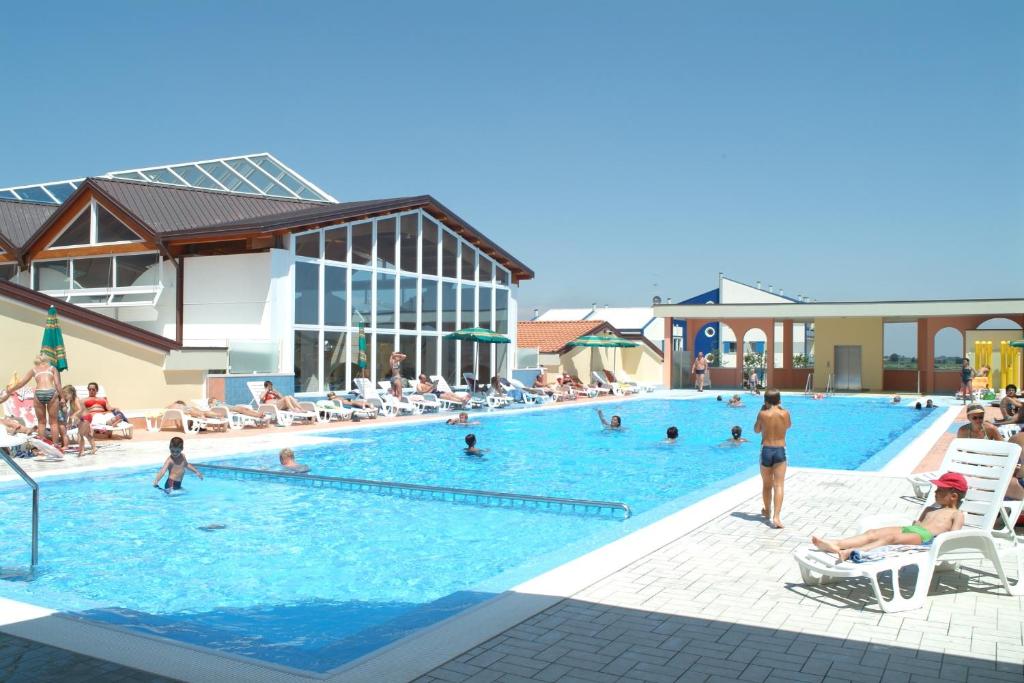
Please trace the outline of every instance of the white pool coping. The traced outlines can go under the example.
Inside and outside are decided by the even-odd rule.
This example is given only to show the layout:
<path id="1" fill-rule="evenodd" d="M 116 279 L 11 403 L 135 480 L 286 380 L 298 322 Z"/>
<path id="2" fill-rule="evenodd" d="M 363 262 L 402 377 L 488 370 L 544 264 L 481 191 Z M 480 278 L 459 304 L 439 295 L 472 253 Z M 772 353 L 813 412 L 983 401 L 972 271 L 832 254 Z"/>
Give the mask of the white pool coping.
<path id="1" fill-rule="evenodd" d="M 0 597 L 0 631 L 145 671 L 190 681 L 218 683 L 225 680 L 268 681 L 328 681 L 332 683 L 412 680 L 621 569 L 721 515 L 730 512 L 761 492 L 761 478 L 755 475 L 616 540 L 524 582 L 499 595 L 324 674 L 290 668 L 167 639 L 147 636 L 116 626 L 64 615 L 54 610 Z M 301 434 L 280 433 L 197 444 L 190 452 L 195 461 L 232 457 L 250 451 L 334 440 L 308 432 Z M 856 475 L 896 476 L 910 473 L 955 419 L 961 408 L 949 408 L 877 473 L 852 471 Z M 135 454 L 130 462 L 103 462 L 85 467 L 41 473 L 39 477 L 162 463 L 165 453 Z M 655 392 L 638 398 L 708 399 L 715 394 L 670 395 L 666 392 Z M 203 454 L 200 446 L 221 447 L 228 442 L 233 446 L 231 455 Z M 365 426 L 369 428 L 400 426 L 402 421 L 389 421 Z M 811 468 L 790 467 L 788 480 Z M 579 406 L 574 403 L 547 406 L 551 409 Z"/>

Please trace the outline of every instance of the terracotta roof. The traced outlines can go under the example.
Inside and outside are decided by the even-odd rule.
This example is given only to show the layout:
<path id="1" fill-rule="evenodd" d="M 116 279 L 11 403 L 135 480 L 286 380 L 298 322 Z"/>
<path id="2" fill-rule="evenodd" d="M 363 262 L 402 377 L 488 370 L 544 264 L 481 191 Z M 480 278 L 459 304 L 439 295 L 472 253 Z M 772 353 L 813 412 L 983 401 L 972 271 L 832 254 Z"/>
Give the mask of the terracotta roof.
<path id="1" fill-rule="evenodd" d="M 542 353 L 560 353 L 564 351 L 567 343 L 582 336 L 587 335 L 606 328 L 612 328 L 605 321 L 597 320 L 578 320 L 576 321 L 519 321 L 517 329 L 518 334 L 517 343 L 518 348 L 536 348 Z"/>

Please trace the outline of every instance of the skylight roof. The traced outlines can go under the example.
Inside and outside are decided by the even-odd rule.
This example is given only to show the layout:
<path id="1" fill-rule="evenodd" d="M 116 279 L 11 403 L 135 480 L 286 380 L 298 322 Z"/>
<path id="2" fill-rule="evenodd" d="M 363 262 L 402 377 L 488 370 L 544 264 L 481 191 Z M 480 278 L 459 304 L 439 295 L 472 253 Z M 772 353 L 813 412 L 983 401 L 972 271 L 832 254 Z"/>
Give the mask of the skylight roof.
<path id="1" fill-rule="evenodd" d="M 109 172 L 100 177 L 137 181 L 275 197 L 337 203 L 335 199 L 269 154 L 263 153 L 179 164 Z M 60 204 L 70 196 L 85 179 L 81 178 L 40 184 L 0 188 L 0 198 L 54 204 Z"/>

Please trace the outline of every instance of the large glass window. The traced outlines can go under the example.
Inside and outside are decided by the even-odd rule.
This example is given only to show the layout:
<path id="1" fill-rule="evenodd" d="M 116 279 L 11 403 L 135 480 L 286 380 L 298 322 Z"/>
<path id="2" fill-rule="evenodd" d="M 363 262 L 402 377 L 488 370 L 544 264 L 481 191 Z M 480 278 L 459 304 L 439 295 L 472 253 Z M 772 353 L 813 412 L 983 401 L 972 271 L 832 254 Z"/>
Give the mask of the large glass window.
<path id="1" fill-rule="evenodd" d="M 53 247 L 63 247 L 87 245 L 91 243 L 91 207 L 87 207 L 64 231 L 51 245 Z"/>
<path id="2" fill-rule="evenodd" d="M 88 289 L 109 288 L 113 286 L 113 260 L 109 256 L 99 258 L 83 258 L 75 259 L 73 265 L 73 276 L 72 289 Z"/>
<path id="3" fill-rule="evenodd" d="M 94 203 L 85 208 L 53 242 L 51 247 L 67 247 L 124 242 L 136 242 L 141 241 L 140 237 L 101 205 Z M 95 207 L 95 226 L 93 222 L 93 207 Z"/>
<path id="4" fill-rule="evenodd" d="M 442 357 L 441 358 L 442 367 L 441 372 L 450 385 L 461 385 L 463 382 L 460 371 L 456 364 L 457 354 L 458 342 L 450 339 L 446 339 L 442 337 L 440 340 Z"/>
<path id="5" fill-rule="evenodd" d="M 396 276 L 385 274 L 377 274 L 377 317 L 375 327 L 385 329 L 394 329 L 396 325 L 395 314 Z"/>
<path id="6" fill-rule="evenodd" d="M 296 236 L 295 241 L 295 251 L 296 255 L 312 258 L 320 258 L 320 231 L 314 232 Z"/>
<path id="7" fill-rule="evenodd" d="M 399 338 L 399 351 L 406 355 L 406 360 L 402 362 L 401 372 L 402 376 L 407 379 L 415 379 L 417 376 L 416 372 L 418 347 L 415 335 L 401 335 Z"/>
<path id="8" fill-rule="evenodd" d="M 367 222 L 352 225 L 352 263 L 360 265 L 370 265 L 372 257 L 373 238 L 372 231 L 373 226 L 371 222 Z"/>
<path id="9" fill-rule="evenodd" d="M 442 231 L 443 235 L 442 244 L 442 266 L 443 276 L 453 278 L 457 277 L 458 256 L 458 241 L 456 237 L 446 231 Z"/>
<path id="10" fill-rule="evenodd" d="M 509 271 L 499 266 L 497 269 L 497 283 L 507 286 L 510 284 L 510 278 Z"/>
<path id="11" fill-rule="evenodd" d="M 400 300 L 400 321 L 399 328 L 404 329 L 412 330 L 416 329 L 417 316 L 418 282 L 415 277 L 403 276 L 400 281 L 400 288 L 399 292 Z"/>
<path id="12" fill-rule="evenodd" d="M 302 262 L 295 262 L 295 305 L 294 309 L 295 323 L 312 325 L 319 324 L 319 265 Z"/>
<path id="13" fill-rule="evenodd" d="M 457 295 L 458 287 L 455 283 L 441 282 L 442 330 L 446 332 L 455 331 L 458 321 Z"/>
<path id="14" fill-rule="evenodd" d="M 419 214 L 409 214 L 401 217 L 400 222 L 401 244 L 400 254 L 401 270 L 408 272 L 417 272 L 418 264 L 418 230 Z"/>
<path id="15" fill-rule="evenodd" d="M 294 363 L 295 383 L 294 392 L 308 392 L 319 391 L 319 365 L 320 361 L 319 354 L 319 331 L 295 331 L 294 346 Z"/>
<path id="16" fill-rule="evenodd" d="M 504 334 L 508 334 L 509 330 L 508 320 L 509 316 L 508 304 L 509 296 L 508 290 L 500 289 L 495 289 L 495 311 L 494 330 L 499 333 Z"/>
<path id="17" fill-rule="evenodd" d="M 423 229 L 422 232 L 422 273 L 429 275 L 438 275 L 438 260 L 437 256 L 438 244 L 438 225 L 432 220 L 423 215 L 422 220 Z"/>
<path id="18" fill-rule="evenodd" d="M 462 265 L 461 268 L 461 279 L 467 281 L 476 281 L 475 262 L 476 252 L 471 246 L 466 243 L 462 243 L 461 256 Z"/>
<path id="19" fill-rule="evenodd" d="M 348 260 L 348 227 L 344 226 L 337 228 L 329 229 L 324 232 L 325 247 L 325 259 L 344 262 Z"/>
<path id="20" fill-rule="evenodd" d="M 475 304 L 474 293 L 475 287 L 472 285 L 465 284 L 461 286 L 461 316 L 460 329 L 475 327 Z"/>
<path id="21" fill-rule="evenodd" d="M 101 205 L 96 204 L 96 243 L 108 243 L 130 241 L 140 241 L 139 236 L 116 218 Z"/>
<path id="22" fill-rule="evenodd" d="M 18 267 L 16 264 L 4 263 L 0 263 L 0 280 L 8 281 L 14 278 L 18 272 Z"/>
<path id="23" fill-rule="evenodd" d="M 116 266 L 115 283 L 117 287 L 140 286 L 154 286 L 160 283 L 159 262 L 159 256 L 154 254 L 141 254 L 139 255 L 120 255 L 115 258 Z"/>
<path id="24" fill-rule="evenodd" d="M 40 291 L 51 290 L 70 290 L 70 268 L 68 260 L 36 262 L 32 265 L 34 270 L 33 283 L 33 289 Z"/>
<path id="25" fill-rule="evenodd" d="M 351 288 L 352 310 L 352 317 L 351 324 L 355 326 L 362 324 L 369 326 L 372 320 L 372 285 L 373 277 L 371 272 L 353 269 L 351 275 L 352 284 Z"/>
<path id="26" fill-rule="evenodd" d="M 493 275 L 492 261 L 480 254 L 479 259 L 479 281 L 483 283 L 491 283 Z"/>
<path id="27" fill-rule="evenodd" d="M 348 385 L 346 380 L 348 332 L 325 331 L 323 348 L 324 390 L 346 390 Z"/>
<path id="28" fill-rule="evenodd" d="M 344 326 L 348 324 L 347 317 L 347 269 L 341 267 L 326 265 L 324 276 L 324 324 L 330 326 Z"/>
<path id="29" fill-rule="evenodd" d="M 438 350 L 438 338 L 434 336 L 426 335 L 421 336 L 421 353 L 420 364 L 421 372 L 429 377 L 438 374 L 437 352 Z"/>
<path id="30" fill-rule="evenodd" d="M 438 283 L 433 280 L 423 279 L 421 289 L 421 330 L 437 331 L 438 327 L 438 313 L 437 309 Z"/>
<path id="31" fill-rule="evenodd" d="M 477 365 L 477 377 L 480 382 L 484 384 L 489 384 L 493 375 L 491 361 L 491 356 L 495 345 L 482 343 L 477 345 L 478 347 L 477 352 L 478 356 Z"/>
<path id="32" fill-rule="evenodd" d="M 372 335 L 376 353 L 376 369 L 375 376 L 378 381 L 383 380 L 391 376 L 391 369 L 389 363 L 390 355 L 395 349 L 394 342 L 395 338 L 393 334 L 389 333 L 379 333 Z"/>
<path id="33" fill-rule="evenodd" d="M 492 329 L 491 310 L 492 312 L 492 295 L 494 290 L 490 287 L 485 287 L 481 286 L 479 289 L 479 302 L 478 306 L 479 316 L 479 327 L 488 329 Z"/>
<path id="34" fill-rule="evenodd" d="M 382 268 L 394 269 L 397 267 L 396 260 L 396 248 L 397 230 L 395 217 L 377 220 L 377 267 Z"/>

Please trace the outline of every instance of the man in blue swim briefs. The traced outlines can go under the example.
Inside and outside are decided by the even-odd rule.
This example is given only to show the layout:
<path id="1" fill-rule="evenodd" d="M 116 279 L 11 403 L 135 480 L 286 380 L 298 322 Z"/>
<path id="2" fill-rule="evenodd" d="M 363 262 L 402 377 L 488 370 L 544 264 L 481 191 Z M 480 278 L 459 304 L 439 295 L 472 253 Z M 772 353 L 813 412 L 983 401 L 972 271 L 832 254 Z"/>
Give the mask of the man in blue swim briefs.
<path id="1" fill-rule="evenodd" d="M 760 471 L 762 479 L 763 516 L 768 517 L 770 512 L 772 527 L 779 529 L 784 528 L 779 517 L 784 496 L 784 482 L 787 465 L 785 436 L 792 423 L 789 412 L 781 407 L 781 395 L 777 389 L 769 389 L 765 394 L 765 402 L 758 414 L 753 431 L 762 435 L 762 447 L 760 457 Z"/>

